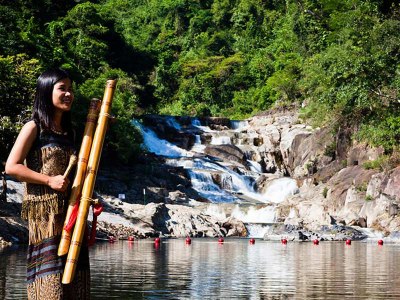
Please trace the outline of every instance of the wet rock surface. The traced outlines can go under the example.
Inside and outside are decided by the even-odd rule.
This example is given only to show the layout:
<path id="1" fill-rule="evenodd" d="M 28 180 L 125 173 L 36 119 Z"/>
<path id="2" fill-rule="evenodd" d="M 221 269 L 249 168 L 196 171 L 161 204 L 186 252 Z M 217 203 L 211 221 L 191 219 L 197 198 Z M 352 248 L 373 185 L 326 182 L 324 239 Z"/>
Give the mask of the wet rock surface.
<path id="1" fill-rule="evenodd" d="M 244 153 L 237 147 L 233 145 L 208 145 L 204 150 L 205 153 L 209 155 L 217 157 L 221 159 L 226 162 L 231 162 L 233 161 L 241 164 L 245 169 L 249 169 Z"/>

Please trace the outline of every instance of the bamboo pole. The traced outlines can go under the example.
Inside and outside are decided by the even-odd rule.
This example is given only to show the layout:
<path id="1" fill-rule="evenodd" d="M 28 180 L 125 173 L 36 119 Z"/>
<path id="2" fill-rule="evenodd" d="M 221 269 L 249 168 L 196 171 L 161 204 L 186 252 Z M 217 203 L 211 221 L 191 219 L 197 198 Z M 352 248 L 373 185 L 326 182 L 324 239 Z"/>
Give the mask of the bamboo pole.
<path id="1" fill-rule="evenodd" d="M 81 192 L 83 183 L 85 177 L 88 160 L 93 138 L 94 133 L 98 116 L 100 109 L 101 100 L 93 98 L 90 103 L 89 111 L 84 131 L 83 138 L 80 150 L 78 157 L 78 161 L 77 168 L 75 174 L 70 197 L 69 204 L 64 224 L 64 228 L 68 223 L 72 214 L 74 207 L 79 196 Z M 70 244 L 71 237 L 71 233 L 64 229 L 63 228 L 61 239 L 58 250 L 58 255 L 61 256 L 67 254 Z"/>
<path id="2" fill-rule="evenodd" d="M 90 205 L 94 202 L 91 197 L 92 197 L 95 181 L 100 159 L 108 122 L 109 114 L 111 110 L 112 101 L 115 90 L 116 81 L 112 80 L 108 80 L 106 86 L 98 121 L 89 158 L 87 172 L 82 191 L 81 203 L 80 203 L 76 222 L 67 258 L 63 276 L 62 283 L 66 284 L 70 283 L 73 279 L 81 247 L 86 225 Z"/>

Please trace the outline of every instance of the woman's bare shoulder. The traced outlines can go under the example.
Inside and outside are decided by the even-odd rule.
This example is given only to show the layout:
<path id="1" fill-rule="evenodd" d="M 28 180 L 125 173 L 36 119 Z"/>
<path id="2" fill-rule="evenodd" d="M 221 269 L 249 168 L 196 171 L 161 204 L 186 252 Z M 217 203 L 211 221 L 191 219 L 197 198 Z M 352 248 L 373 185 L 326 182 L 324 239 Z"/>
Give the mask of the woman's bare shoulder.
<path id="1" fill-rule="evenodd" d="M 21 131 L 20 135 L 27 136 L 36 137 L 38 130 L 38 129 L 34 121 L 32 120 L 25 124 L 21 130 Z"/>
<path id="2" fill-rule="evenodd" d="M 23 126 L 23 130 L 24 129 L 28 131 L 33 131 L 37 132 L 37 127 L 34 121 L 32 120 L 30 121 L 29 121 Z"/>

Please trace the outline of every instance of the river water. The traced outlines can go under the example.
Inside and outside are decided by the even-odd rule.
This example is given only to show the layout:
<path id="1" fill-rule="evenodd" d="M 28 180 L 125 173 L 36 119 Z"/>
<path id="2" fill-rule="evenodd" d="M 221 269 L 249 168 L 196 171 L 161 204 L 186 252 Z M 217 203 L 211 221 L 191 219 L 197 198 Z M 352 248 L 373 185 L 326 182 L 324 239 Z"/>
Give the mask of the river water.
<path id="1" fill-rule="evenodd" d="M 91 249 L 92 299 L 112 298 L 117 299 L 400 299 L 400 270 L 398 262 L 400 255 L 400 246 L 393 244 L 378 245 L 374 243 L 353 242 L 350 247 L 343 242 L 321 242 L 318 246 L 311 243 L 289 243 L 285 246 L 278 242 L 266 242 L 258 239 L 252 246 L 247 239 L 225 239 L 224 244 L 219 244 L 216 239 L 192 239 L 192 245 L 186 245 L 185 239 L 169 239 L 156 246 L 152 240 L 145 240 L 130 242 L 98 243 Z M 0 251 L 0 299 L 26 299 L 25 286 L 25 247 L 9 247 Z"/>

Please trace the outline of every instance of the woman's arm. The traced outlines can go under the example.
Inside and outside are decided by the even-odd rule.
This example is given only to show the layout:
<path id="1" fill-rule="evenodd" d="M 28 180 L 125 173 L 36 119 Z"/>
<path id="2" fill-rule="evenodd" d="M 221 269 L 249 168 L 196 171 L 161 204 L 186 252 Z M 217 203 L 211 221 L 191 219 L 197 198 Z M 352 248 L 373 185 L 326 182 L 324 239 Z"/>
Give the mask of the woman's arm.
<path id="1" fill-rule="evenodd" d="M 18 180 L 30 183 L 47 185 L 53 189 L 59 191 L 65 191 L 69 183 L 69 179 L 61 175 L 52 177 L 34 171 L 26 167 L 23 163 L 37 136 L 38 131 L 34 121 L 30 121 L 23 127 L 8 157 L 5 169 L 6 173 L 18 179 Z"/>

